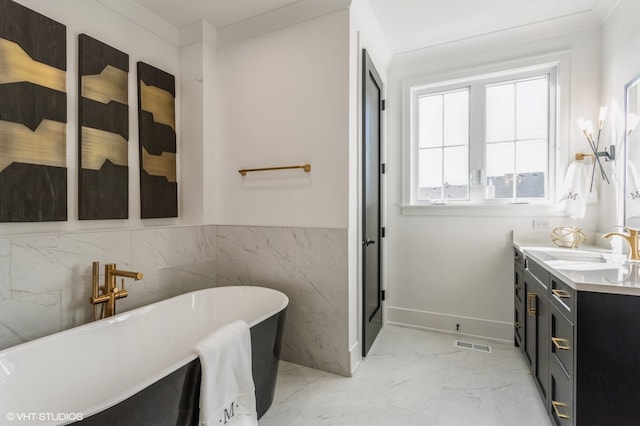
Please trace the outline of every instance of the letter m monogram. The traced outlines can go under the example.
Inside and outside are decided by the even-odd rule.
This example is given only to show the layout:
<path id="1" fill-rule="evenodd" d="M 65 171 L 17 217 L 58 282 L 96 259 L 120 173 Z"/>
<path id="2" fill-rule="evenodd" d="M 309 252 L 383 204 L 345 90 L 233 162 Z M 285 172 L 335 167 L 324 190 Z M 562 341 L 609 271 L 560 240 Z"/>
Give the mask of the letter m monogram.
<path id="1" fill-rule="evenodd" d="M 630 196 L 632 200 L 635 200 L 640 199 L 640 193 L 637 189 L 635 192 L 630 192 Z"/>
<path id="2" fill-rule="evenodd" d="M 234 417 L 234 409 L 235 401 L 233 401 L 230 405 L 229 409 L 226 409 L 225 407 L 224 411 L 223 424 L 227 425 L 226 424 Z"/>
<path id="3" fill-rule="evenodd" d="M 571 192 L 569 192 L 566 196 L 567 199 L 575 201 L 578 197 L 578 193 L 574 194 Z"/>

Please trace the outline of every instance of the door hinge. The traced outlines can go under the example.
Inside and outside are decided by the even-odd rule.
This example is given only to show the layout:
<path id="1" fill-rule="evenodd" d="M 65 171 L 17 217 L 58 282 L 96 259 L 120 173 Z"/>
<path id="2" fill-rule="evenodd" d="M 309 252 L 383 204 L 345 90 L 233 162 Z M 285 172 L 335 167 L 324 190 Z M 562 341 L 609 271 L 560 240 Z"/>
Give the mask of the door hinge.
<path id="1" fill-rule="evenodd" d="M 385 111 L 386 109 L 386 100 L 382 99 L 384 100 L 381 100 L 381 102 L 380 107 L 381 111 Z"/>
<path id="2" fill-rule="evenodd" d="M 386 300 L 386 292 L 385 290 L 381 290 L 381 300 L 384 301 Z"/>
<path id="3" fill-rule="evenodd" d="M 386 227 L 381 227 L 381 238 L 385 238 L 386 236 Z"/>
<path id="4" fill-rule="evenodd" d="M 381 174 L 385 174 L 386 172 L 386 163 L 381 163 Z"/>

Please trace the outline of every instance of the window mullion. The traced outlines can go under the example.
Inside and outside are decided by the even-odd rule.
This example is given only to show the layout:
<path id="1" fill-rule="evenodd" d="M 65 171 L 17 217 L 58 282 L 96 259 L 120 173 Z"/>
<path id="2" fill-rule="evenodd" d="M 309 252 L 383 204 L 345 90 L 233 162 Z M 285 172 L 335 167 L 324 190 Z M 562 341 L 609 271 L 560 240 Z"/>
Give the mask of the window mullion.
<path id="1" fill-rule="evenodd" d="M 441 127 L 442 131 L 441 144 L 441 159 L 442 163 L 441 180 L 441 184 L 440 199 L 445 199 L 445 137 L 446 139 L 445 130 L 445 119 L 446 114 L 445 107 L 444 95 L 441 95 L 440 98 L 442 114 L 441 119 Z"/>
<path id="2" fill-rule="evenodd" d="M 470 190 L 469 195 L 471 202 L 479 202 L 483 201 L 485 184 L 483 177 L 485 168 L 484 164 L 485 150 L 485 98 L 484 85 L 480 82 L 476 82 L 470 85 L 469 112 L 469 172 L 478 171 L 479 177 L 478 181 Z"/>

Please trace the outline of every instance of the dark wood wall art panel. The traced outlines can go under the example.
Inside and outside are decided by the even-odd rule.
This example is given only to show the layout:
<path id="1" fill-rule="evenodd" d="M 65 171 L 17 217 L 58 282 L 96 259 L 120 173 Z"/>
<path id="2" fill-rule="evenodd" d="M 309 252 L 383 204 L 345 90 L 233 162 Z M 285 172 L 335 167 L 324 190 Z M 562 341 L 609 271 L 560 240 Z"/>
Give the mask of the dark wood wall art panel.
<path id="1" fill-rule="evenodd" d="M 138 62 L 138 98 L 139 120 L 140 170 L 141 214 L 142 219 L 149 218 L 178 217 L 178 211 L 176 165 L 175 97 L 175 77 L 167 73 L 142 62 Z"/>
<path id="2" fill-rule="evenodd" d="M 10 0 L 0 0 L 0 222 L 62 221 L 67 219 L 66 121 L 67 117 L 66 76 L 66 27 L 61 24 Z"/>
<path id="3" fill-rule="evenodd" d="M 79 208 L 79 218 L 83 220 L 110 219 L 128 219 L 128 145 L 129 133 L 128 104 L 128 86 L 129 56 L 122 52 L 82 33 L 79 37 Z"/>

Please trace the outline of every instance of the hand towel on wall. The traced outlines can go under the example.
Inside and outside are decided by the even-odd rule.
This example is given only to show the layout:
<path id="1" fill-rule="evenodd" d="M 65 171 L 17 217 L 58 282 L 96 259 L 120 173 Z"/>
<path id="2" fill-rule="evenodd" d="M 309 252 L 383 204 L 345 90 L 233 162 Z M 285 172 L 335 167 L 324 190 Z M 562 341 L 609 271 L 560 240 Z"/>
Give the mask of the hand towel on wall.
<path id="1" fill-rule="evenodd" d="M 589 188 L 591 172 L 590 161 L 586 158 L 582 161 L 575 161 L 570 164 L 565 175 L 562 195 L 560 199 L 560 203 L 563 210 L 571 219 L 579 219 L 583 218 L 586 212 L 586 207 L 589 195 Z"/>
<path id="2" fill-rule="evenodd" d="M 252 375 L 250 331 L 246 321 L 236 321 L 217 330 L 197 344 L 195 349 L 200 358 L 202 370 L 200 401 L 200 425 L 258 426 L 257 418 L 255 392 L 255 388 Z"/>

